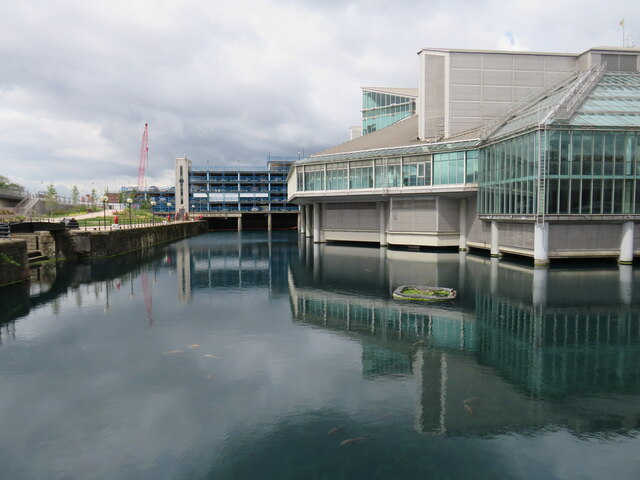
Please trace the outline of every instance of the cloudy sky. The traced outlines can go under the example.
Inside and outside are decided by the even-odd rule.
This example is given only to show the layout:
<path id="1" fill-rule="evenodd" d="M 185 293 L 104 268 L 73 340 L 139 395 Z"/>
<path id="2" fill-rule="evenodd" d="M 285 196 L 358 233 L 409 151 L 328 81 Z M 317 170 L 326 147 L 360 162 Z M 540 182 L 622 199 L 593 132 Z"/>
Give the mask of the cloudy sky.
<path id="1" fill-rule="evenodd" d="M 423 47 L 438 47 L 580 52 L 594 46 L 623 44 L 620 20 L 624 18 L 628 42 L 640 43 L 640 3 L 627 0 L 496 1 L 424 0 L 403 1 L 355 0 L 107 0 L 24 0 L 18 1 L 0 0 L 0 173 L 36 192 L 52 183 L 62 192 L 78 184 L 83 192 L 136 184 L 141 140 L 145 122 L 149 123 L 149 159 L 146 185 L 171 185 L 174 159 L 186 155 L 196 165 L 264 165 L 267 155 L 294 155 L 311 153 L 347 140 L 349 126 L 359 124 L 360 86 L 417 86 L 417 51 Z"/>

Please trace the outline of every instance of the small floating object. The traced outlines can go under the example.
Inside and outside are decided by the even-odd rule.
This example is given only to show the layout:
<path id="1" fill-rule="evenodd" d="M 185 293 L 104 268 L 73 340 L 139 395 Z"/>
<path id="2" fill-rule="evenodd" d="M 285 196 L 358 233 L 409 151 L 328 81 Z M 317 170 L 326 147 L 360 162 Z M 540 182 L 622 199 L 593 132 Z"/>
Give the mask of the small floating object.
<path id="1" fill-rule="evenodd" d="M 334 435 L 340 432 L 344 427 L 345 426 L 338 426 L 332 428 L 328 431 L 328 435 Z"/>
<path id="2" fill-rule="evenodd" d="M 468 398 L 463 401 L 463 404 L 467 404 L 475 402 L 480 398 L 478 397 L 470 397 L 472 398 Z"/>
<path id="3" fill-rule="evenodd" d="M 163 354 L 179 354 L 184 352 L 181 350 L 173 350 L 169 351 L 163 352 Z"/>
<path id="4" fill-rule="evenodd" d="M 206 358 L 210 358 L 219 359 L 219 357 L 215 355 L 207 353 L 208 354 L 204 354 L 205 359 Z"/>
<path id="5" fill-rule="evenodd" d="M 424 286 L 404 285 L 396 288 L 393 293 L 393 298 L 398 300 L 421 301 L 444 301 L 456 299 L 457 292 L 452 288 L 440 287 Z"/>
<path id="6" fill-rule="evenodd" d="M 190 348 L 196 348 L 200 347 L 200 344 L 192 344 L 187 346 Z"/>
<path id="7" fill-rule="evenodd" d="M 470 406 L 470 405 L 465 403 L 464 405 L 463 403 L 464 408 L 469 414 L 473 416 L 474 414 L 473 410 Z"/>
<path id="8" fill-rule="evenodd" d="M 342 446 L 350 444 L 355 443 L 362 441 L 365 437 L 356 437 L 354 438 L 350 438 L 343 441 L 339 444 Z"/>

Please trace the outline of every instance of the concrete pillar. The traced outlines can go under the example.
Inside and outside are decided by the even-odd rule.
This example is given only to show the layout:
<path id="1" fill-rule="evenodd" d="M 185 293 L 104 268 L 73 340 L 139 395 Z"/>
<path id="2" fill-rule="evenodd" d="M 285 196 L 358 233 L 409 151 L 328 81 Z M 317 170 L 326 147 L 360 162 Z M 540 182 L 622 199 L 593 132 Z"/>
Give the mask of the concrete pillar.
<path id="1" fill-rule="evenodd" d="M 619 292 L 622 303 L 626 305 L 630 305 L 632 301 L 633 293 L 633 266 L 626 264 L 621 264 L 619 267 Z"/>
<path id="2" fill-rule="evenodd" d="M 272 229 L 272 214 L 270 213 L 268 213 L 267 216 L 268 225 L 267 226 L 268 231 L 271 231 Z"/>
<path id="3" fill-rule="evenodd" d="M 242 231 L 242 215 L 241 215 L 237 217 L 237 229 L 238 231 Z"/>
<path id="4" fill-rule="evenodd" d="M 630 221 L 622 224 L 621 238 L 620 249 L 620 254 L 618 262 L 620 264 L 633 264 L 634 236 L 634 221 Z"/>
<path id="5" fill-rule="evenodd" d="M 459 230 L 460 234 L 459 241 L 459 251 L 468 251 L 467 244 L 467 198 L 460 199 L 459 210 Z"/>
<path id="6" fill-rule="evenodd" d="M 313 203 L 313 235 L 314 243 L 321 243 L 320 232 L 320 217 L 321 203 Z"/>
<path id="7" fill-rule="evenodd" d="M 549 226 L 548 222 L 534 223 L 534 266 L 549 266 L 548 249 Z"/>
<path id="8" fill-rule="evenodd" d="M 303 204 L 300 208 L 298 217 L 299 231 L 300 235 L 305 235 L 306 229 L 306 208 Z"/>
<path id="9" fill-rule="evenodd" d="M 496 295 L 498 291 L 498 278 L 499 266 L 500 262 L 498 257 L 494 257 L 490 259 L 490 290 L 492 295 Z"/>
<path id="10" fill-rule="evenodd" d="M 312 235 L 312 217 L 311 212 L 312 206 L 310 205 L 306 205 L 304 206 L 305 210 L 305 237 L 311 237 Z"/>
<path id="11" fill-rule="evenodd" d="M 549 270 L 546 268 L 536 268 L 533 270 L 532 289 L 532 297 L 534 306 L 545 306 L 547 302 L 547 283 Z"/>
<path id="12" fill-rule="evenodd" d="M 379 213 L 379 221 L 380 247 L 388 247 L 387 240 L 386 232 L 387 224 L 387 210 L 385 202 L 377 202 L 377 205 Z"/>
<path id="13" fill-rule="evenodd" d="M 492 257 L 500 257 L 499 244 L 499 227 L 497 221 L 492 221 L 491 224 L 491 253 L 490 251 Z"/>

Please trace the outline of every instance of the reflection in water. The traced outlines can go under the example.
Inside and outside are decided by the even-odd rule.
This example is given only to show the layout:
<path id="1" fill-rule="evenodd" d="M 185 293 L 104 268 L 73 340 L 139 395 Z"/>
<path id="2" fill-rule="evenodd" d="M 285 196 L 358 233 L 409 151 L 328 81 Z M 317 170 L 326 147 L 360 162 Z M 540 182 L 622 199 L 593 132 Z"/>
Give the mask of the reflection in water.
<path id="1" fill-rule="evenodd" d="M 363 345 L 362 370 L 364 378 L 411 373 L 415 375 L 418 391 L 415 428 L 421 432 L 464 434 L 475 432 L 493 433 L 562 424 L 576 432 L 597 431 L 624 431 L 640 427 L 640 307 L 632 305 L 633 269 L 622 268 L 619 275 L 620 305 L 606 298 L 613 286 L 597 283 L 598 292 L 575 289 L 574 284 L 585 284 L 585 272 L 580 270 L 533 269 L 465 254 L 425 256 L 431 260 L 421 262 L 421 271 L 399 269 L 399 265 L 411 265 L 424 253 L 391 251 L 394 265 L 378 263 L 378 251 L 364 248 L 326 246 L 323 257 L 313 253 L 312 269 L 294 269 L 289 276 L 293 315 L 298 321 L 332 330 L 361 341 Z M 436 284 L 458 288 L 458 301 L 425 305 L 394 301 L 376 293 L 391 290 L 396 284 Z M 598 277 L 618 280 L 614 267 L 592 272 Z M 349 268 L 347 255 L 358 257 L 359 268 Z M 617 397 L 616 401 L 602 401 L 601 395 Z M 488 276 L 477 269 L 488 265 Z"/>
<path id="2" fill-rule="evenodd" d="M 4 434 L 0 439 L 0 478 L 333 478 L 637 478 L 640 417 L 640 277 L 638 268 L 607 265 L 538 269 L 466 253 L 439 253 L 317 244 L 288 233 L 215 232 L 137 254 L 98 262 L 49 265 L 35 272 L 31 284 L 0 291 L 0 410 Z M 399 284 L 447 285 L 460 291 L 455 302 L 421 305 L 393 301 L 390 293 Z"/>

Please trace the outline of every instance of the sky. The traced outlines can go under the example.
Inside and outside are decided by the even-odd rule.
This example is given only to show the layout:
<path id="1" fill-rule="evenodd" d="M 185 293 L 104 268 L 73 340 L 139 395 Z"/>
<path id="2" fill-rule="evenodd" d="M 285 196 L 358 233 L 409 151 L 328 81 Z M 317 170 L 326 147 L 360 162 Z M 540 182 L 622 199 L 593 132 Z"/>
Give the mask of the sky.
<path id="1" fill-rule="evenodd" d="M 459 0 L 404 1 L 356 0 L 127 0 L 55 0 L 0 0 L 0 174 L 36 193 L 52 183 L 61 194 L 78 185 L 82 193 L 112 191 L 136 184 L 144 124 L 149 124 L 149 146 L 145 185 L 172 186 L 175 158 L 185 156 L 198 166 L 266 165 L 267 156 L 304 156 L 348 140 L 349 127 L 360 123 L 361 86 L 418 87 L 418 51 L 425 47 L 466 48 L 580 53 L 594 46 L 622 46 L 624 21 L 627 44 L 640 45 L 640 3 L 627 0 L 539 0 L 535 1 Z"/>

